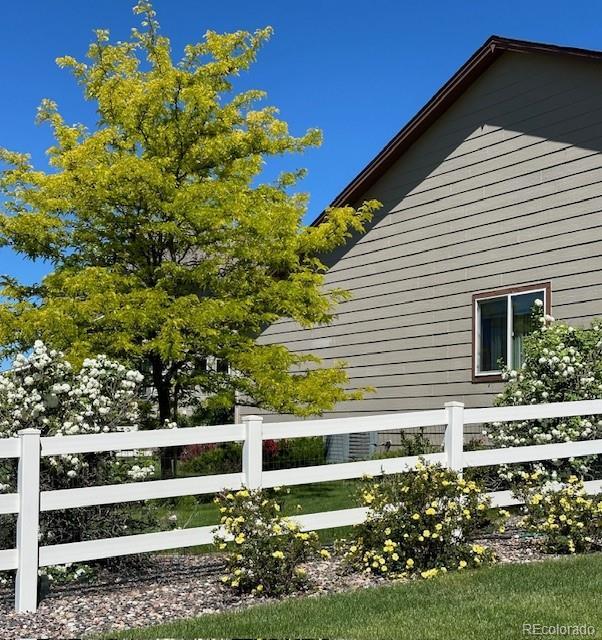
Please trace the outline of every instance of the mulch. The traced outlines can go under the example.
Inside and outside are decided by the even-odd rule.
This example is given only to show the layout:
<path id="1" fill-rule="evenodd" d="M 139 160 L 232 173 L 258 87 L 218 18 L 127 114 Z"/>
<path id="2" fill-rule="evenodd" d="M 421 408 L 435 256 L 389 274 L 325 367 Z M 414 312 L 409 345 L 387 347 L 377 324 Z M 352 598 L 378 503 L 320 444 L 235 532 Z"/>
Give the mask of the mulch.
<path id="1" fill-rule="evenodd" d="M 154 625 L 226 610 L 235 610 L 270 600 L 238 595 L 223 587 L 218 578 L 224 562 L 218 555 L 154 555 L 135 572 L 130 571 L 128 577 L 120 577 L 108 572 L 99 573 L 90 583 L 62 586 L 54 585 L 50 593 L 40 604 L 36 614 L 18 614 L 13 611 L 13 592 L 0 587 L 0 640 L 12 640 L 16 638 L 56 638 L 65 639 Z M 310 596 L 364 588 L 384 583 L 385 579 L 362 573 L 349 573 L 342 570 L 339 559 L 334 559 L 306 564 L 311 584 Z M 533 541 L 512 531 L 486 539 L 482 542 L 494 548 L 501 562 L 531 562 L 553 557 L 539 551 Z"/>

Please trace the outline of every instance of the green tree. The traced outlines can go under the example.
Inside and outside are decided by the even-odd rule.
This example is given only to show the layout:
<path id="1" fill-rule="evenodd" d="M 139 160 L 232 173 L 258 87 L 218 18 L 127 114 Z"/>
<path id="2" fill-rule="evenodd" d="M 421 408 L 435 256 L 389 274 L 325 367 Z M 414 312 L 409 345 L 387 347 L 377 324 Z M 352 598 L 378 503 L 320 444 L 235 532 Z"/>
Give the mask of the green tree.
<path id="1" fill-rule="evenodd" d="M 271 36 L 271 29 L 223 34 L 207 31 L 202 42 L 186 46 L 181 61 L 173 62 L 169 39 L 161 35 L 152 5 L 142 0 L 133 9 L 143 20 L 128 41 L 111 44 L 107 30 L 98 30 L 84 62 L 66 56 L 58 59 L 59 66 L 69 68 L 98 112 L 95 128 L 67 124 L 53 101 L 43 100 L 37 120 L 51 125 L 56 143 L 48 150 L 50 170 L 34 169 L 28 155 L 0 149 L 3 210 L 0 214 L 0 243 L 27 257 L 49 261 L 52 272 L 31 288 L 4 277 L 0 313 L 0 356 L 28 349 L 36 338 L 64 351 L 75 365 L 91 354 L 103 353 L 124 360 L 143 371 L 154 390 L 160 423 L 177 419 L 179 405 L 192 402 L 199 389 L 207 393 L 214 408 L 232 404 L 235 392 L 259 406 L 300 415 L 318 414 L 342 400 L 360 397 L 360 392 L 346 393 L 343 362 L 326 368 L 311 354 L 293 354 L 283 346 L 257 345 L 256 338 L 265 326 L 285 316 L 307 327 L 331 322 L 335 304 L 347 296 L 342 289 L 322 289 L 325 267 L 320 257 L 345 241 L 353 233 L 361 233 L 379 203 L 370 200 L 358 208 L 331 208 L 324 223 L 316 227 L 302 226 L 308 195 L 293 190 L 303 171 L 286 172 L 273 182 L 261 181 L 265 162 L 275 156 L 301 152 L 320 143 L 321 135 L 315 129 L 295 138 L 273 107 L 260 105 L 266 94 L 257 90 L 235 92 L 234 79 L 254 63 L 259 47 Z M 207 359 L 230 362 L 230 370 L 206 368 Z"/>

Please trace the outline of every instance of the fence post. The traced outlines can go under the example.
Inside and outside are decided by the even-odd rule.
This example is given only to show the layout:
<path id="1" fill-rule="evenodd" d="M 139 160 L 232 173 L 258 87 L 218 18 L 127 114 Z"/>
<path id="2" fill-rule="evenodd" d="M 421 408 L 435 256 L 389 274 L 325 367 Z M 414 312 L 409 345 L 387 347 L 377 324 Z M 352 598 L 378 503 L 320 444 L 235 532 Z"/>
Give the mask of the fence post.
<path id="1" fill-rule="evenodd" d="M 16 540 L 17 558 L 18 563 L 15 588 L 15 607 L 18 612 L 35 612 L 37 608 L 38 570 L 38 559 L 39 549 L 38 545 L 39 523 L 40 479 L 40 430 L 29 428 L 17 432 L 20 439 L 20 457 L 18 467 L 18 482 L 19 510 L 17 524 Z"/>
<path id="2" fill-rule="evenodd" d="M 263 463 L 262 459 L 263 439 L 263 428 L 262 430 L 263 418 L 260 416 L 254 415 L 244 416 L 242 420 L 245 426 L 245 439 L 243 447 L 243 476 L 245 486 L 250 489 L 259 489 L 262 485 L 262 471 Z"/>
<path id="3" fill-rule="evenodd" d="M 463 459 L 464 413 L 464 403 L 454 401 L 445 403 L 447 415 L 447 425 L 445 433 L 444 448 L 447 458 L 446 463 L 447 467 L 460 473 L 463 468 Z"/>

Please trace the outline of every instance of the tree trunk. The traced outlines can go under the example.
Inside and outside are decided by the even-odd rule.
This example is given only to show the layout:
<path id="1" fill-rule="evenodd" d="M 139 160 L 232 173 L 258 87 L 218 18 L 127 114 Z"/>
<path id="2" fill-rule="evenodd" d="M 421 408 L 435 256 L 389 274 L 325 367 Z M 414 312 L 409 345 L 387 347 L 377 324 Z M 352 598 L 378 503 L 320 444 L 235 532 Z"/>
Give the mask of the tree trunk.
<path id="1" fill-rule="evenodd" d="M 170 387 L 169 382 L 164 379 L 163 372 L 163 364 L 160 359 L 155 359 L 152 364 L 153 370 L 153 380 L 155 388 L 157 392 L 160 428 L 164 427 L 166 421 L 171 419 L 171 414 Z M 176 461 L 177 447 L 163 447 L 160 451 L 160 457 L 161 479 L 167 479 L 174 478 L 176 474 Z"/>

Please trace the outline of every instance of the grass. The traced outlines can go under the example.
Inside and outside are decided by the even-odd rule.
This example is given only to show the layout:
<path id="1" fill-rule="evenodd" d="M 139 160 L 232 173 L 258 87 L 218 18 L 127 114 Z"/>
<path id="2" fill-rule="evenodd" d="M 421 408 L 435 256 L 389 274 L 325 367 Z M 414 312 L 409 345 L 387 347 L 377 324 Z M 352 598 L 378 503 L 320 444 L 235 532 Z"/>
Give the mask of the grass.
<path id="1" fill-rule="evenodd" d="M 295 486 L 291 488 L 290 495 L 286 497 L 284 515 L 291 515 L 350 508 L 357 506 L 353 498 L 353 494 L 356 486 L 356 481 L 334 481 L 329 482 Z M 198 502 L 192 495 L 178 500 L 171 506 L 164 501 L 156 501 L 162 523 L 162 529 L 167 529 L 167 518 L 174 513 L 178 516 L 178 525 L 187 528 L 197 527 L 218 524 L 220 517 L 218 507 L 212 502 Z M 324 530 L 319 532 L 322 543 L 326 544 L 345 535 L 349 527 Z M 210 546 L 203 546 L 173 550 L 177 553 L 203 553 L 214 549 Z M 300 512 L 296 508 L 297 504 L 301 505 Z"/>
<path id="2" fill-rule="evenodd" d="M 597 633 L 586 637 L 602 638 L 602 553 L 521 565 L 501 565 L 474 571 L 458 572 L 427 581 L 423 580 L 315 598 L 296 598 L 280 603 L 256 606 L 241 612 L 209 615 L 165 625 L 104 636 L 108 638 L 156 639 L 165 637 L 190 638 L 254 638 L 317 637 L 361 639 L 472 640 L 509 640 L 529 637 L 523 633 L 523 624 L 564 625 L 589 625 L 596 628 Z"/>

